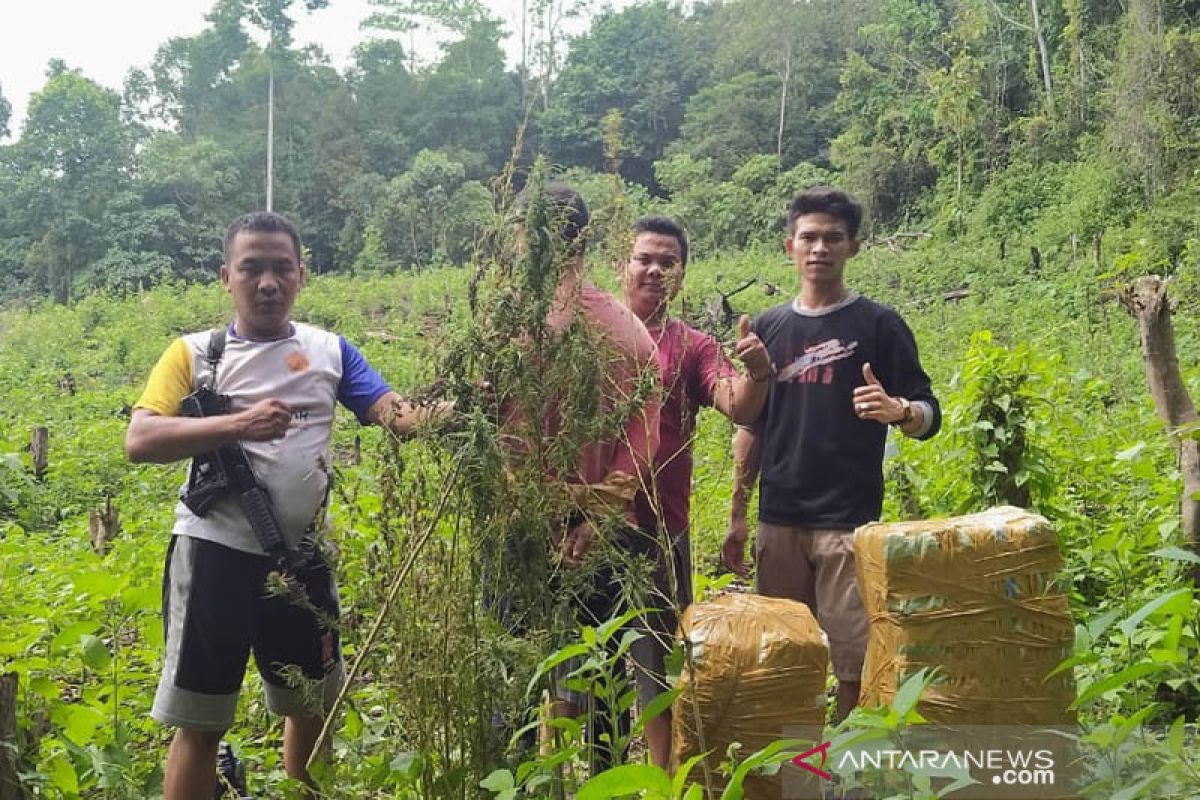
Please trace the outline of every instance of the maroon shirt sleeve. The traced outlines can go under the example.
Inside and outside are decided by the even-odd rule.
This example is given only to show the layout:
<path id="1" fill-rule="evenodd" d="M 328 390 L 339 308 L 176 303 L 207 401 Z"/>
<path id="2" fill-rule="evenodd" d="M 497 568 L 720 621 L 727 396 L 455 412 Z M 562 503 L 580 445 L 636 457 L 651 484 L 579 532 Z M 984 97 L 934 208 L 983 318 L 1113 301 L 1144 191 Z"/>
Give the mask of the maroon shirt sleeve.
<path id="1" fill-rule="evenodd" d="M 689 384 L 692 396 L 697 405 L 712 407 L 714 400 L 715 390 L 718 382 L 725 378 L 736 378 L 739 373 L 716 339 L 693 329 L 690 334 L 693 338 L 693 347 L 688 349 L 694 354 L 694 361 L 688 365 Z"/>

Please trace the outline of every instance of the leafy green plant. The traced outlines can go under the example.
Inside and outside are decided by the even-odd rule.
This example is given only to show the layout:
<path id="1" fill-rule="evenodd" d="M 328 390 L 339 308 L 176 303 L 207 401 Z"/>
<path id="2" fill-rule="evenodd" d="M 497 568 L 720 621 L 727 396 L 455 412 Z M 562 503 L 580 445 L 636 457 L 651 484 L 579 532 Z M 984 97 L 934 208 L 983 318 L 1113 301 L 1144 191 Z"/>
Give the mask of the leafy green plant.
<path id="1" fill-rule="evenodd" d="M 578 718 L 544 717 L 535 702 L 535 718 L 517 732 L 511 744 L 515 746 L 521 738 L 544 726 L 551 738 L 530 758 L 520 763 L 515 770 L 497 769 L 481 782 L 481 787 L 494 792 L 498 800 L 512 800 L 519 797 L 558 796 L 576 786 L 575 769 L 585 767 L 594 770 L 594 748 L 603 748 L 615 765 L 600 774 L 643 774 L 638 765 L 625 765 L 631 738 L 640 734 L 649 720 L 664 712 L 678 696 L 678 691 L 663 692 L 652 704 L 641 710 L 628 733 L 622 735 L 619 717 L 633 711 L 635 694 L 625 667 L 625 659 L 630 648 L 643 634 L 628 627 L 646 609 L 633 609 L 595 627 L 583 625 L 578 632 L 578 639 L 554 651 L 538 665 L 527 687 L 527 696 L 535 697 L 546 679 L 550 679 L 550 697 L 559 688 L 570 689 L 587 697 L 587 706 Z M 589 781 L 576 791 L 576 797 L 587 796 Z M 603 725 L 597 725 L 600 713 L 608 716 Z M 594 733 L 602 728 L 604 732 L 598 738 Z"/>
<path id="2" fill-rule="evenodd" d="M 962 512 L 998 504 L 1033 507 L 1046 498 L 1051 479 L 1047 457 L 1039 439 L 1045 416 L 1038 407 L 1046 402 L 1043 391 L 1037 384 L 1043 377 L 1035 366 L 1028 347 L 1022 343 L 1007 349 L 995 343 L 989 330 L 975 333 L 964 357 L 957 384 L 960 394 L 948 421 L 952 432 L 963 439 L 969 455 L 971 491 L 962 503 Z"/>
<path id="3" fill-rule="evenodd" d="M 911 730 L 926 723 L 916 708 L 923 692 L 940 678 L 936 670 L 922 669 L 904 678 L 889 706 L 855 708 L 830 734 L 830 752 L 841 754 L 852 752 L 867 754 L 883 749 L 907 750 Z M 901 760 L 896 768 L 879 769 L 865 766 L 861 773 L 840 775 L 837 767 L 842 761 L 836 760 L 830 768 L 839 790 L 868 789 L 873 796 L 902 797 L 914 800 L 929 800 L 950 796 L 958 790 L 976 783 L 966 769 L 950 765 L 909 764 Z M 859 763 L 868 764 L 869 759 L 862 759 Z"/>

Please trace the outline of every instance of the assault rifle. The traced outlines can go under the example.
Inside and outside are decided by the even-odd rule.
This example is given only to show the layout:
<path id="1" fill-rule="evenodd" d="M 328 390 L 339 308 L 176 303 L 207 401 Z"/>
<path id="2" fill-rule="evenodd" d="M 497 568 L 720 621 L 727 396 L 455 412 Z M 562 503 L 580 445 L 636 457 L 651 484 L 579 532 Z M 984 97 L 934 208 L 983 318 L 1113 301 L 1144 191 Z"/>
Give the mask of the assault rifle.
<path id="1" fill-rule="evenodd" d="M 182 501 L 197 516 L 204 517 L 218 500 L 231 495 L 236 496 L 239 506 L 247 518 L 259 544 L 282 571 L 294 565 L 294 554 L 287 546 L 267 490 L 258 480 L 241 443 L 233 443 L 194 457 Z M 229 397 L 218 393 L 207 386 L 202 386 L 183 399 L 181 410 L 183 416 L 200 418 L 227 415 L 230 409 Z"/>

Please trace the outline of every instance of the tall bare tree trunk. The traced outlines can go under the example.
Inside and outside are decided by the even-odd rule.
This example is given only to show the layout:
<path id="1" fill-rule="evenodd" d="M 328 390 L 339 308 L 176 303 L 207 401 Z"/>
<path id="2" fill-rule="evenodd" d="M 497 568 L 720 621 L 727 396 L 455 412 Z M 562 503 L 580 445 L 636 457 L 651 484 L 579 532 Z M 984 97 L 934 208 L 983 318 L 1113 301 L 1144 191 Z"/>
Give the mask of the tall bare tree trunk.
<path id="1" fill-rule="evenodd" d="M 24 794 L 21 788 L 16 767 L 16 704 L 18 689 L 18 673 L 12 672 L 0 676 L 0 800 L 22 800 Z"/>
<path id="2" fill-rule="evenodd" d="M 543 14 L 544 58 L 541 88 L 543 99 L 543 110 L 548 109 L 551 101 L 551 85 L 554 79 L 557 54 L 558 15 L 554 0 L 549 0 L 544 3 Z"/>
<path id="3" fill-rule="evenodd" d="M 1080 36 L 1077 45 L 1077 54 L 1078 68 L 1077 73 L 1078 87 L 1077 94 L 1079 98 L 1079 121 L 1081 125 L 1086 122 L 1088 106 L 1088 100 L 1087 91 L 1088 87 L 1086 71 L 1086 56 L 1083 45 L 1082 37 Z"/>
<path id="4" fill-rule="evenodd" d="M 960 215 L 962 206 L 961 201 L 964 179 L 964 162 L 965 156 L 962 135 L 956 133 L 956 147 L 957 159 L 955 207 Z"/>
<path id="5" fill-rule="evenodd" d="M 268 89 L 267 147 L 266 182 L 266 208 L 268 212 L 273 211 L 274 183 L 274 116 L 275 94 L 274 49 L 274 30 L 273 28 L 268 49 L 268 64 L 269 68 Z"/>
<path id="6" fill-rule="evenodd" d="M 528 0 L 521 0 L 520 50 L 519 73 L 520 71 L 521 88 L 522 110 L 528 109 L 528 84 L 529 80 L 528 65 L 528 45 L 529 41 L 528 30 Z"/>
<path id="7" fill-rule="evenodd" d="M 782 162 L 782 148 L 785 128 L 787 105 L 787 98 L 790 82 L 792 56 L 791 43 L 789 43 L 784 63 L 784 69 L 781 77 L 782 81 L 780 107 L 777 137 L 777 156 Z"/>
<path id="8" fill-rule="evenodd" d="M 1054 100 L 1050 66 L 1050 59 L 1042 27 L 1038 0 L 1029 0 L 1033 24 L 1033 29 L 1038 46 L 1045 92 L 1047 108 L 1052 115 L 1054 112 Z"/>
<path id="9" fill-rule="evenodd" d="M 1189 549 L 1200 556 L 1200 503 L 1195 498 L 1200 492 L 1200 443 L 1185 430 L 1195 427 L 1200 418 L 1182 378 L 1177 357 L 1166 281 L 1157 276 L 1143 276 L 1121 290 L 1121 302 L 1138 322 L 1149 389 L 1159 415 L 1166 423 L 1175 442 L 1183 485 L 1181 508 L 1182 529 Z M 1192 569 L 1192 580 L 1200 585 L 1200 564 Z"/>

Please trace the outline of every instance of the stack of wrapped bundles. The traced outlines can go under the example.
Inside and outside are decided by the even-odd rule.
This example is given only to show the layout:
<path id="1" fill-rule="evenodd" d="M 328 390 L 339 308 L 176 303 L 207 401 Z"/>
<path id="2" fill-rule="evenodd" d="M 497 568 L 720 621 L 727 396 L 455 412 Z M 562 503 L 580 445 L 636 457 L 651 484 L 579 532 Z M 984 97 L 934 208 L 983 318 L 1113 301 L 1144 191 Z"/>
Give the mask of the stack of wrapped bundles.
<path id="1" fill-rule="evenodd" d="M 744 594 L 726 594 L 710 603 L 695 603 L 686 610 L 680 626 L 684 645 L 689 650 L 678 686 L 683 688 L 673 707 L 673 759 L 676 766 L 703 752 L 710 752 L 707 761 L 715 789 L 724 788 L 717 770 L 732 743 L 740 743 L 739 761 L 781 738 L 803 738 L 819 741 L 825 717 L 828 649 L 819 626 L 806 605 L 788 600 Z M 744 785 L 747 800 L 778 800 L 782 795 L 782 772 L 772 776 L 752 776 Z M 699 764 L 690 773 L 698 781 L 705 768 Z M 785 765 L 788 772 L 799 771 L 791 765 Z"/>
<path id="2" fill-rule="evenodd" d="M 1059 576 L 1062 560 L 1056 533 L 1044 518 L 1014 507 L 1001 507 L 955 519 L 867 525 L 856 531 L 855 546 L 858 580 L 870 626 L 863 680 L 863 705 L 889 704 L 903 680 L 924 667 L 940 668 L 941 678 L 924 693 L 918 709 L 930 723 L 952 725 L 1072 725 L 1074 688 L 1070 669 L 1044 680 L 1071 653 L 1074 633 L 1065 590 Z"/>

